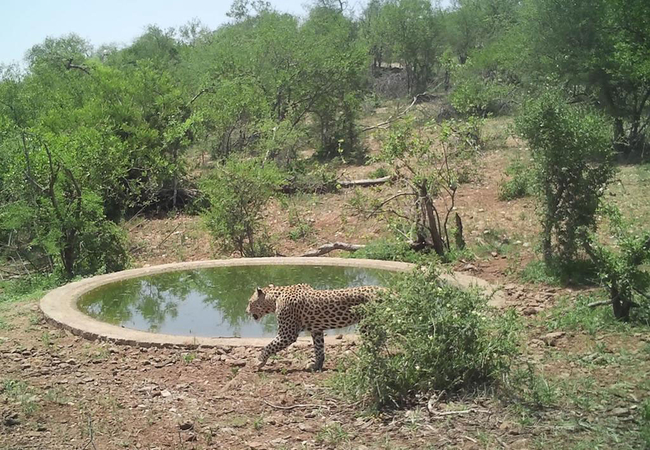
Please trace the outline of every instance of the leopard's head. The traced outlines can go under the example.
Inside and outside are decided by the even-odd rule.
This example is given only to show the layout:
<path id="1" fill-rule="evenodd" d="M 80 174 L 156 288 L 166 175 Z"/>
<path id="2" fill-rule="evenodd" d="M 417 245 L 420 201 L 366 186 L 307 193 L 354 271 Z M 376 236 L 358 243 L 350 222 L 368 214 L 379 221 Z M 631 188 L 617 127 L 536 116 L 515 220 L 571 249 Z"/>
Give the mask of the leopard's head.
<path id="1" fill-rule="evenodd" d="M 258 287 L 249 300 L 246 312 L 253 317 L 254 320 L 259 320 L 265 315 L 275 311 L 276 305 L 274 297 L 271 291 L 273 286 L 271 285 L 268 287 L 263 289 Z"/>

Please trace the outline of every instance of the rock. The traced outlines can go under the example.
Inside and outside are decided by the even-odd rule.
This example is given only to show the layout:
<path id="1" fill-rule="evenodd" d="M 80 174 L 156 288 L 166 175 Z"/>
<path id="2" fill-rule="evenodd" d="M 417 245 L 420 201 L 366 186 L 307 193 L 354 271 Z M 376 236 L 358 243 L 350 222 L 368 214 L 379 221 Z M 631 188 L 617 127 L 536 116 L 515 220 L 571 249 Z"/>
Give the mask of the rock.
<path id="1" fill-rule="evenodd" d="M 270 441 L 268 443 L 274 446 L 278 446 L 285 445 L 287 442 L 287 440 L 282 438 L 277 438 Z"/>
<path id="2" fill-rule="evenodd" d="M 509 421 L 504 421 L 499 425 L 499 429 L 502 431 L 512 434 L 519 434 L 521 430 L 521 427 L 517 424 L 513 422 Z"/>
<path id="3" fill-rule="evenodd" d="M 6 426 L 13 426 L 20 425 L 21 422 L 19 418 L 17 413 L 9 413 L 3 420 L 3 424 Z"/>
<path id="4" fill-rule="evenodd" d="M 197 434 L 193 432 L 189 433 L 186 439 L 186 442 L 194 442 L 198 440 Z"/>
<path id="5" fill-rule="evenodd" d="M 556 346 L 559 339 L 563 337 L 566 333 L 564 332 L 558 331 L 560 332 L 552 332 L 545 335 L 541 337 L 542 341 L 544 341 L 547 345 L 552 346 Z"/>
<path id="6" fill-rule="evenodd" d="M 228 361 L 228 363 L 232 366 L 238 367 L 242 367 L 246 365 L 246 360 L 242 359 L 233 359 Z"/>
<path id="7" fill-rule="evenodd" d="M 514 442 L 508 447 L 509 449 L 518 450 L 525 450 L 529 448 L 528 440 L 529 439 L 523 438 Z"/>
<path id="8" fill-rule="evenodd" d="M 630 409 L 622 407 L 618 407 L 611 410 L 611 414 L 615 416 L 624 416 L 628 415 L 630 411 L 628 410 Z"/>
<path id="9" fill-rule="evenodd" d="M 247 446 L 252 449 L 263 449 L 267 448 L 266 444 L 258 441 L 251 441 L 246 443 Z"/>
<path id="10" fill-rule="evenodd" d="M 313 433 L 316 431 L 315 427 L 309 424 L 304 423 L 300 423 L 299 425 L 298 423 L 298 427 L 301 431 L 309 433 Z"/>
<path id="11" fill-rule="evenodd" d="M 165 398 L 172 396 L 170 395 L 172 395 L 170 391 L 166 389 L 162 391 L 161 390 L 160 395 Z"/>
<path id="12" fill-rule="evenodd" d="M 183 422 L 179 423 L 179 429 L 185 431 L 193 429 L 193 423 L 188 421 L 189 422 Z"/>
<path id="13" fill-rule="evenodd" d="M 491 251 L 491 256 L 496 258 L 498 255 L 499 254 L 495 251 L 493 251 L 492 253 Z"/>
<path id="14" fill-rule="evenodd" d="M 540 308 L 536 307 L 526 307 L 522 312 L 523 314 L 527 316 L 534 315 L 540 312 L 541 310 Z"/>

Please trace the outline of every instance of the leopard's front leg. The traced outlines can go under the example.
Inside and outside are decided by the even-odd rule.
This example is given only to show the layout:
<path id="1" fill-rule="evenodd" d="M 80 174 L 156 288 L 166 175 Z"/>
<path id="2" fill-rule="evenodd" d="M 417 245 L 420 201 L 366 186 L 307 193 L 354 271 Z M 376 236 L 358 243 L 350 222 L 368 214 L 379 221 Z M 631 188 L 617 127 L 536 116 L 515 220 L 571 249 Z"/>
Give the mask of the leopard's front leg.
<path id="1" fill-rule="evenodd" d="M 294 325 L 288 325 L 280 324 L 278 330 L 278 335 L 264 348 L 260 354 L 257 369 L 260 370 L 266 363 L 269 357 L 286 348 L 297 340 L 300 331 L 298 327 Z"/>

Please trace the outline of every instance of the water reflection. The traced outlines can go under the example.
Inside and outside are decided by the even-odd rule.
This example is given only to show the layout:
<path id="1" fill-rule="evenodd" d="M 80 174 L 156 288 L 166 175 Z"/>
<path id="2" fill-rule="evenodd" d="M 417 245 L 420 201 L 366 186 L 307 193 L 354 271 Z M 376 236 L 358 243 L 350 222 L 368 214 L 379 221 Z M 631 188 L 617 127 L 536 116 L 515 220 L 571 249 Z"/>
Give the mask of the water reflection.
<path id="1" fill-rule="evenodd" d="M 385 284 L 392 272 L 350 267 L 314 266 L 236 266 L 166 273 L 112 283 L 96 289 L 82 297 L 79 302 L 79 308 L 87 314 L 106 322 L 134 329 L 180 335 L 213 336 L 223 337 L 230 336 L 253 337 L 274 336 L 276 327 L 275 316 L 268 316 L 258 323 L 249 318 L 245 312 L 248 299 L 256 287 L 270 284 L 281 285 L 307 283 L 318 289 L 329 289 L 353 286 Z"/>

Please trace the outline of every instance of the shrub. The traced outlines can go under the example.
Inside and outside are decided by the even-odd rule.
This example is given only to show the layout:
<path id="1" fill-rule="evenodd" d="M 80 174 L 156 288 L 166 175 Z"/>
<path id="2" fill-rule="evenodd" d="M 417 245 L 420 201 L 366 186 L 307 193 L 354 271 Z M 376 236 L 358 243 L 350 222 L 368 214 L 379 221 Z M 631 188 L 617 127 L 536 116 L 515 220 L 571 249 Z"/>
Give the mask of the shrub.
<path id="1" fill-rule="evenodd" d="M 362 340 L 356 359 L 342 377 L 348 393 L 368 399 L 378 408 L 398 406 L 407 403 L 418 395 L 434 390 L 456 391 L 470 388 L 479 383 L 494 381 L 507 372 L 518 347 L 518 329 L 514 314 L 496 314 L 487 304 L 486 298 L 476 291 L 464 290 L 441 281 L 434 267 L 421 267 L 397 280 L 381 301 L 362 306 L 364 317 L 361 322 Z"/>
<path id="2" fill-rule="evenodd" d="M 466 125 L 449 120 L 441 125 L 440 137 L 441 149 L 434 144 L 431 138 L 426 135 L 426 130 L 415 131 L 411 120 L 402 123 L 394 125 L 387 134 L 376 160 L 389 165 L 393 176 L 404 191 L 383 201 L 374 209 L 374 213 L 393 211 L 403 221 L 409 224 L 409 239 L 422 249 L 432 249 L 443 258 L 451 249 L 447 226 L 454 207 L 460 172 L 457 168 L 471 157 L 465 155 L 476 153 L 474 146 L 467 147 L 464 134 L 468 132 L 477 138 L 473 141 L 477 146 L 480 142 L 478 131 L 478 122 Z M 401 202 L 408 196 L 408 203 Z"/>
<path id="3" fill-rule="evenodd" d="M 499 200 L 506 201 L 527 197 L 534 194 L 534 171 L 520 159 L 515 159 L 510 164 L 506 170 L 506 175 L 510 176 L 510 179 L 502 181 L 499 185 L 499 192 L 498 194 Z"/>
<path id="4" fill-rule="evenodd" d="M 392 261 L 401 261 L 415 263 L 423 261 L 423 255 L 412 249 L 408 243 L 401 241 L 382 239 L 371 242 L 363 248 L 349 255 L 353 258 L 372 259 Z"/>
<path id="5" fill-rule="evenodd" d="M 614 208 L 603 208 L 603 212 L 609 216 L 614 238 L 616 239 L 616 248 L 597 243 L 595 235 L 590 237 L 590 241 L 585 244 L 585 248 L 596 267 L 599 275 L 601 285 L 608 290 L 615 317 L 620 320 L 629 321 L 631 307 L 636 306 L 635 318 L 646 325 L 650 325 L 650 276 L 646 266 L 650 263 L 650 233 L 638 236 L 629 232 L 629 225 L 625 224 L 618 210 Z"/>
<path id="6" fill-rule="evenodd" d="M 646 448 L 650 448 L 650 398 L 643 401 L 641 408 L 641 436 Z"/>
<path id="7" fill-rule="evenodd" d="M 568 263 L 576 259 L 578 250 L 590 232 L 596 228 L 596 214 L 605 188 L 614 175 L 614 155 L 609 124 L 602 116 L 585 107 L 568 105 L 558 94 L 548 93 L 528 103 L 516 121 L 517 130 L 529 143 L 535 167 L 536 178 L 539 184 L 544 258 L 548 262 L 556 255 L 560 262 Z"/>
<path id="8" fill-rule="evenodd" d="M 369 174 L 369 178 L 373 179 L 374 178 L 382 178 L 387 176 L 390 174 L 387 168 L 383 166 L 380 166 L 374 170 Z"/>
<path id="9" fill-rule="evenodd" d="M 336 171 L 326 164 L 318 164 L 310 165 L 302 161 L 294 163 L 288 173 L 286 181 L 282 187 L 283 192 L 291 194 L 297 192 L 322 194 L 337 191 L 339 187 Z"/>
<path id="10" fill-rule="evenodd" d="M 263 222 L 263 212 L 269 200 L 281 184 L 283 179 L 275 164 L 252 159 L 239 161 L 231 158 L 222 166 L 215 169 L 204 182 L 203 187 L 208 196 L 211 206 L 204 214 L 207 227 L 222 249 L 229 251 L 236 251 L 244 257 L 271 255 L 271 247 L 266 239 L 266 232 Z"/>
<path id="11" fill-rule="evenodd" d="M 510 99 L 511 88 L 506 85 L 490 80 L 474 74 L 464 74 L 450 95 L 450 102 L 459 113 L 464 116 L 476 116 L 485 117 L 492 114 L 499 114 L 507 110 Z"/>

